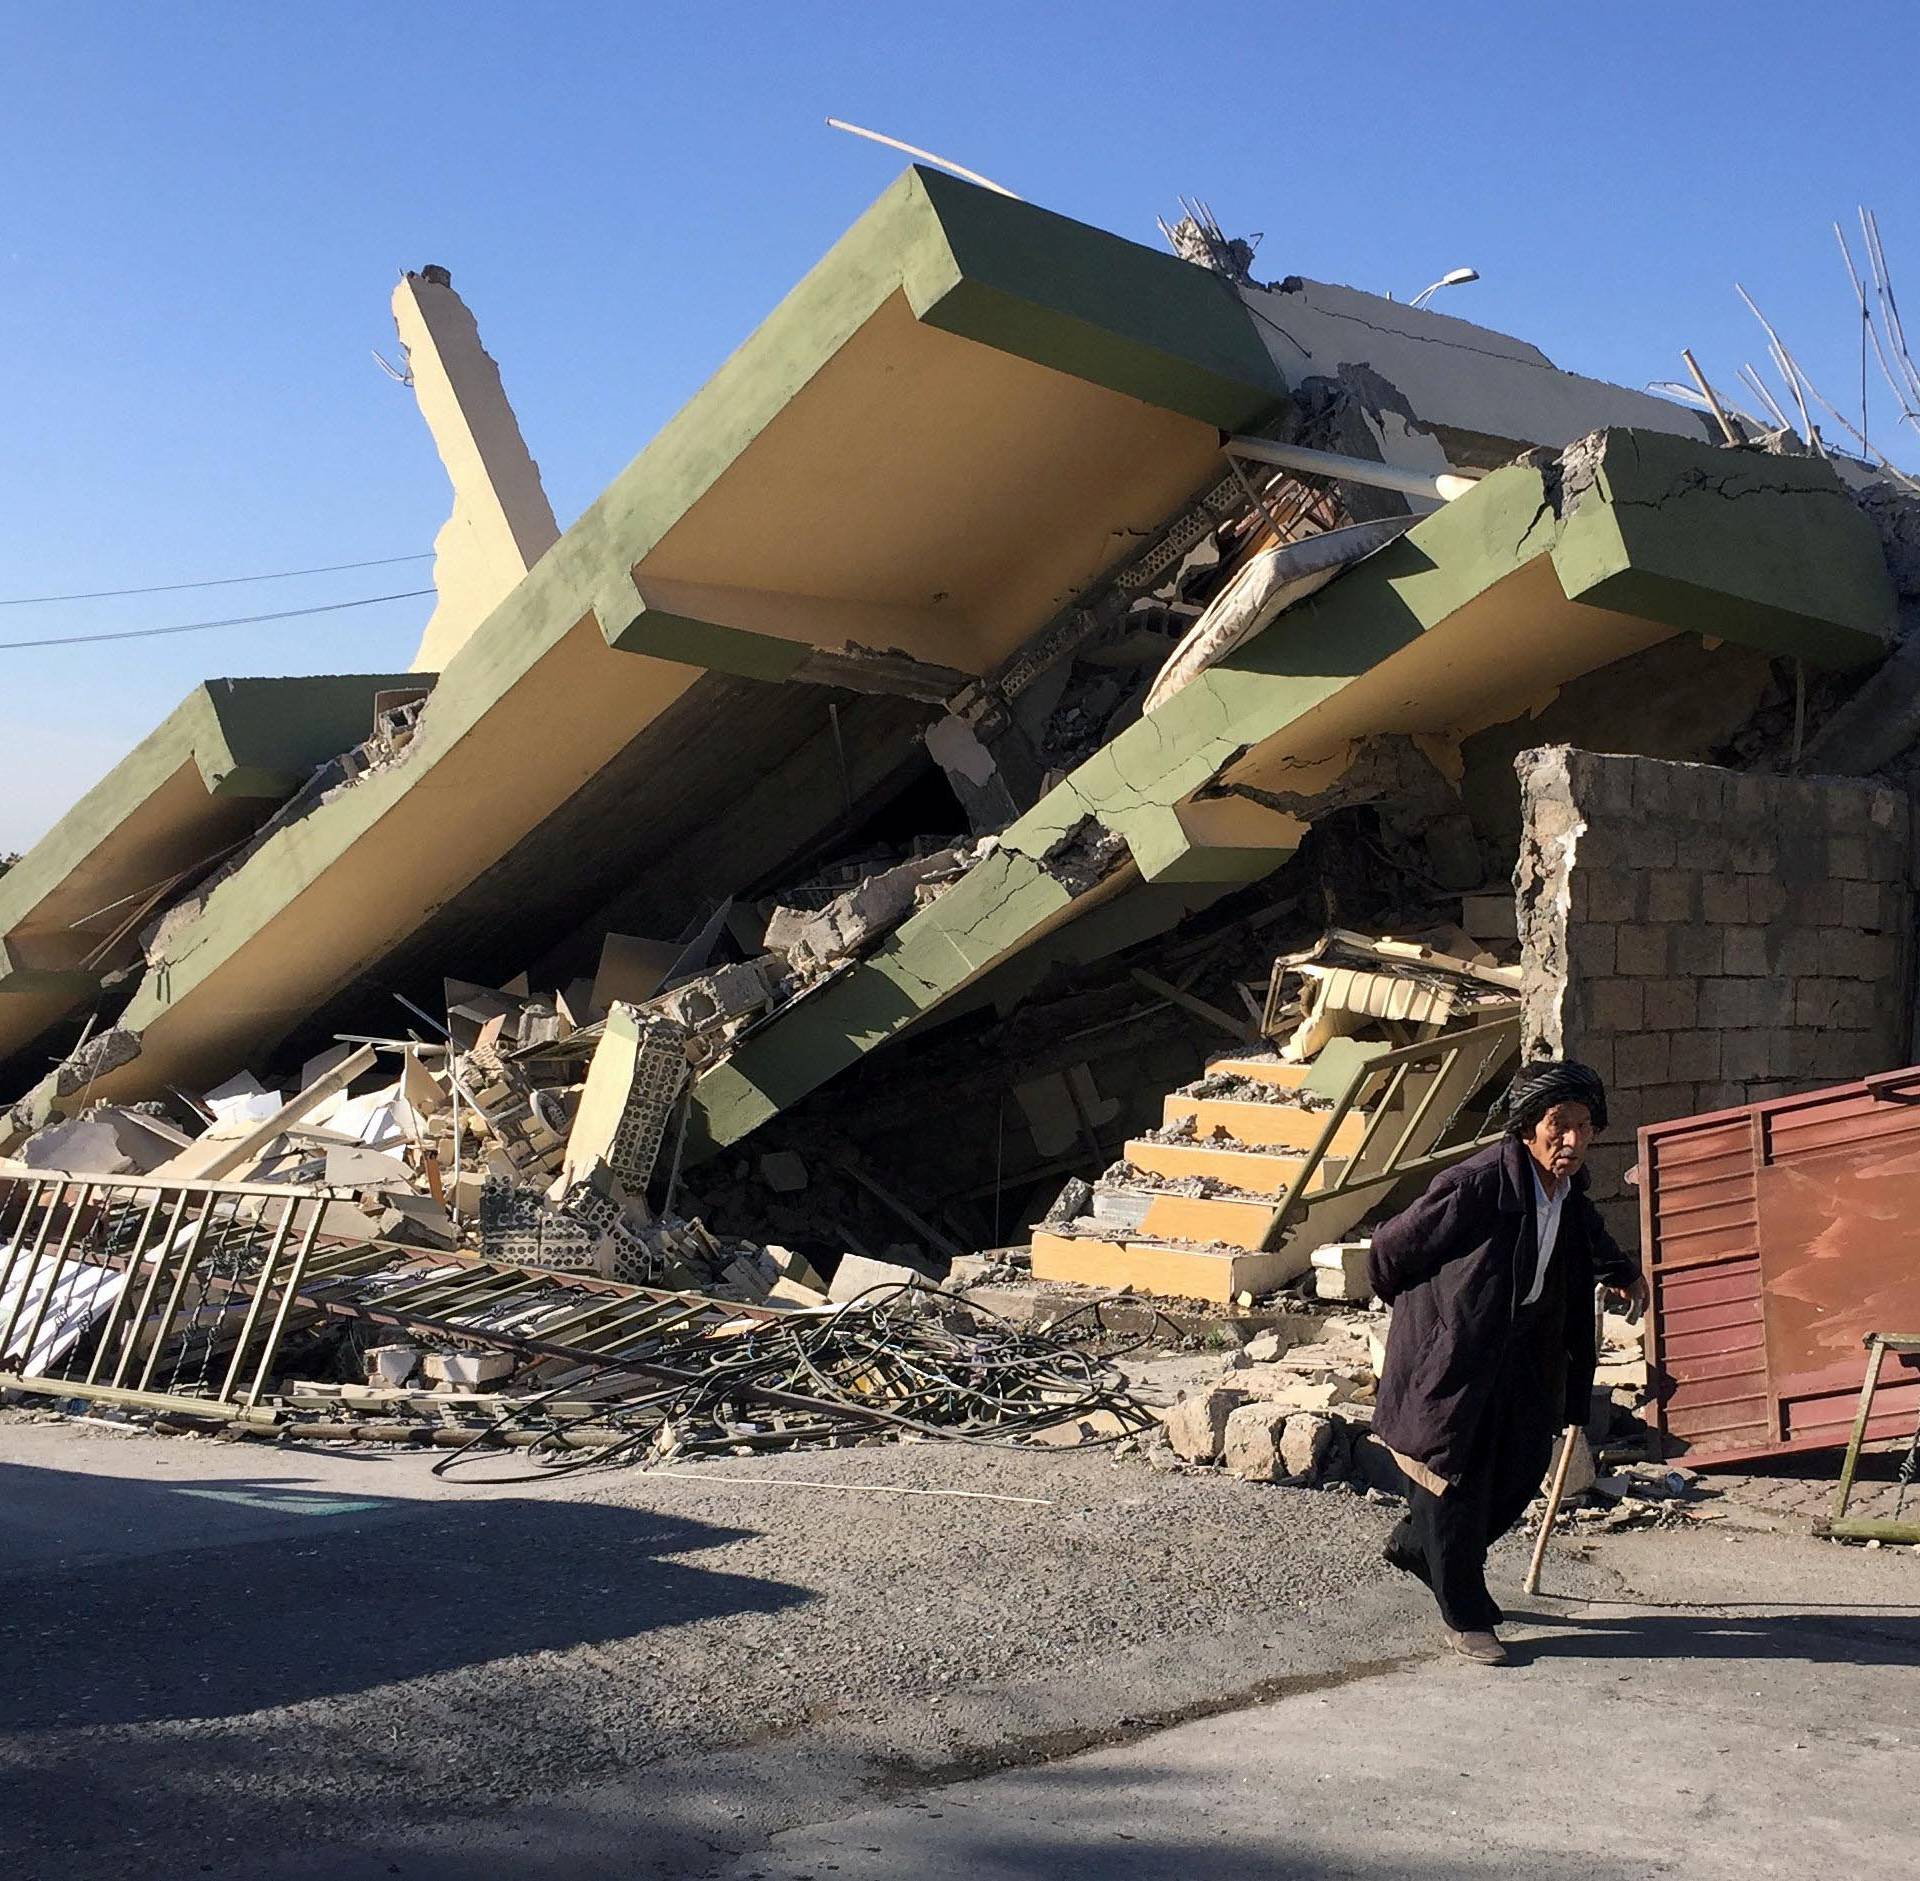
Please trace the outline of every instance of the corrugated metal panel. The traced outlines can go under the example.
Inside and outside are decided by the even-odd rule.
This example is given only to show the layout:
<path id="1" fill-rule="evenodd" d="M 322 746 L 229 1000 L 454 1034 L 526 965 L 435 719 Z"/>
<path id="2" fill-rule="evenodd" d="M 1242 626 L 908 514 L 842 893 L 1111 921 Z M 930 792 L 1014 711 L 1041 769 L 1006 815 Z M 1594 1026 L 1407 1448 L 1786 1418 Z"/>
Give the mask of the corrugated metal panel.
<path id="1" fill-rule="evenodd" d="M 1734 1111 L 1653 1126 L 1639 1133 L 1643 1240 L 1654 1293 L 1648 1357 L 1656 1393 L 1651 1416 L 1664 1441 L 1698 1458 L 1752 1456 L 1845 1443 L 1866 1364 L 1862 1341 L 1868 1332 L 1920 1330 L 1920 1068 Z M 1909 1380 L 1894 1373 L 1877 1399 L 1871 1437 L 1906 1435 L 1920 1409 L 1920 1374 Z"/>

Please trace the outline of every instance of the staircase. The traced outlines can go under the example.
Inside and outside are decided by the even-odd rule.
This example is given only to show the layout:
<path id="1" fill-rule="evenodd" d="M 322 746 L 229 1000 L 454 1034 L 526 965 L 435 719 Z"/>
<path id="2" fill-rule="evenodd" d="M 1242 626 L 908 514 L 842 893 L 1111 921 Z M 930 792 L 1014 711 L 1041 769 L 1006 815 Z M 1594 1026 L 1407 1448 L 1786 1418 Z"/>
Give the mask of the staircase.
<path id="1" fill-rule="evenodd" d="M 1461 1112 L 1517 1047 L 1518 1015 L 1395 1050 L 1336 1039 L 1309 1064 L 1283 1062 L 1277 1055 L 1234 1055 L 1211 1061 L 1205 1076 L 1164 1099 L 1162 1128 L 1127 1142 L 1123 1157 L 1095 1183 L 1088 1215 L 1042 1224 L 1031 1239 L 1034 1278 L 1223 1303 L 1268 1293 L 1307 1270 L 1314 1247 L 1343 1236 L 1405 1175 L 1427 1173 L 1470 1152 L 1485 1139 L 1478 1116 Z"/>

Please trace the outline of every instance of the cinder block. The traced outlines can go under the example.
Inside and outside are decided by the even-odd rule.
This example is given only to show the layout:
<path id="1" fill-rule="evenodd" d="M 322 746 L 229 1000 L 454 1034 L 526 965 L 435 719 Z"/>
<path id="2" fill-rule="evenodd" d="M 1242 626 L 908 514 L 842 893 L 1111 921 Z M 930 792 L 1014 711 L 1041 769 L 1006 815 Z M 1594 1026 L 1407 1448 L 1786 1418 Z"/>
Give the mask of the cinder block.
<path id="1" fill-rule="evenodd" d="M 1606 869 L 1580 870 L 1575 872 L 1585 874 L 1587 885 L 1587 919 L 1597 922 L 1614 923 L 1630 922 L 1638 918 L 1638 902 L 1642 885 L 1640 877 L 1630 871 Z"/>
<path id="2" fill-rule="evenodd" d="M 1771 1029 L 1769 1033 L 1768 1066 L 1772 1077 L 1803 1081 L 1816 1075 L 1818 1032 L 1794 1026 Z"/>
<path id="3" fill-rule="evenodd" d="M 1671 1077 L 1697 1083 L 1717 1081 L 1721 1075 L 1720 1034 L 1710 1030 L 1677 1031 L 1670 1036 L 1669 1068 Z"/>
<path id="4" fill-rule="evenodd" d="M 1658 824 L 1646 824 L 1627 834 L 1625 862 L 1630 866 L 1646 869 L 1671 869 L 1678 866 L 1678 838 L 1672 828 Z"/>
<path id="5" fill-rule="evenodd" d="M 1835 931 L 1830 938 L 1843 965 L 1836 969 L 1849 978 L 1877 983 L 1894 978 L 1898 963 L 1898 940 L 1893 934 Z"/>
<path id="6" fill-rule="evenodd" d="M 1752 1005 L 1749 982 L 1716 978 L 1704 981 L 1700 987 L 1699 1018 L 1701 1026 L 1721 1031 L 1752 1024 Z"/>
<path id="7" fill-rule="evenodd" d="M 1701 901 L 1701 918 L 1719 926 L 1745 923 L 1749 917 L 1749 878 L 1725 873 L 1713 873 L 1700 877 Z"/>
<path id="8" fill-rule="evenodd" d="M 1590 1031 L 1582 1033 L 1572 1055 L 1595 1071 L 1605 1085 L 1611 1087 L 1615 1080 L 1615 1042 L 1612 1037 L 1596 1032 Z"/>
<path id="9" fill-rule="evenodd" d="M 1610 1201 L 1599 1208 L 1603 1224 L 1616 1243 L 1629 1252 L 1635 1251 L 1639 1244 L 1639 1202 L 1635 1199 Z"/>
<path id="10" fill-rule="evenodd" d="M 1774 786 L 1777 780 L 1754 774 L 1737 774 L 1732 778 L 1729 802 L 1729 820 L 1736 823 L 1758 822 L 1769 817 L 1773 811 Z"/>
<path id="11" fill-rule="evenodd" d="M 1721 975 L 1724 959 L 1723 929 L 1715 926 L 1699 925 L 1674 928 L 1669 945 L 1671 971 L 1676 974 L 1705 978 Z"/>
<path id="12" fill-rule="evenodd" d="M 1777 949 L 1777 970 L 1794 978 L 1817 978 L 1832 975 L 1838 970 L 1835 957 L 1829 945 L 1829 931 L 1816 928 L 1792 927 L 1785 930 Z"/>
<path id="13" fill-rule="evenodd" d="M 1850 1081 L 1882 1070 L 1896 1068 L 1886 1062 L 1883 1044 L 1874 1034 L 1860 1032 L 1831 1030 L 1818 1035 L 1815 1058 L 1815 1076 L 1830 1082 Z"/>
<path id="14" fill-rule="evenodd" d="M 1842 905 L 1841 884 L 1822 878 L 1816 881 L 1799 883 L 1790 888 L 1786 915 L 1797 925 L 1808 928 L 1817 928 L 1836 924 L 1841 920 Z"/>
<path id="15" fill-rule="evenodd" d="M 1745 1084 L 1771 1076 L 1771 1033 L 1766 1029 L 1728 1030 L 1721 1035 L 1722 1075 L 1728 1080 Z"/>
<path id="16" fill-rule="evenodd" d="M 1669 1081 L 1669 1042 L 1666 1034 L 1642 1032 L 1616 1038 L 1614 1082 L 1624 1088 L 1654 1085 Z"/>
<path id="17" fill-rule="evenodd" d="M 1779 861 L 1777 847 L 1771 838 L 1760 836 L 1742 837 L 1732 847 L 1729 858 L 1733 872 L 1744 875 L 1767 874 L 1776 870 Z"/>
<path id="18" fill-rule="evenodd" d="M 1868 793 L 1868 820 L 1873 828 L 1884 831 L 1904 843 L 1909 833 L 1912 811 L 1911 801 L 1906 794 L 1884 786 L 1872 786 Z"/>
<path id="19" fill-rule="evenodd" d="M 1730 845 L 1719 829 L 1694 825 L 1683 829 L 1676 837 L 1673 865 L 1693 872 L 1725 871 L 1732 867 Z"/>
<path id="20" fill-rule="evenodd" d="M 1673 930 L 1663 926 L 1628 925 L 1620 927 L 1616 939 L 1616 969 L 1620 975 L 1649 976 L 1665 975 L 1669 970 L 1669 937 Z"/>
<path id="21" fill-rule="evenodd" d="M 1896 1020 L 1902 989 L 1895 980 L 1882 982 L 1852 981 L 1836 983 L 1836 995 L 1827 1022 L 1836 1028 L 1875 1031 L 1889 1026 Z"/>
<path id="22" fill-rule="evenodd" d="M 1697 1085 L 1689 1080 L 1646 1088 L 1639 1093 L 1642 1108 L 1639 1121 L 1643 1125 L 1669 1121 L 1693 1114 L 1696 1100 Z"/>
<path id="23" fill-rule="evenodd" d="M 1848 982 L 1813 976 L 1795 982 L 1793 1017 L 1794 1026 L 1811 1030 L 1822 1029 L 1835 1023 L 1835 1009 Z"/>
<path id="24" fill-rule="evenodd" d="M 1827 841 L 1827 872 L 1829 876 L 1843 881 L 1868 879 L 1872 872 L 1869 862 L 1867 840 L 1862 836 L 1830 836 Z"/>
<path id="25" fill-rule="evenodd" d="M 1698 1023 L 1698 984 L 1692 978 L 1669 978 L 1644 981 L 1644 1025 L 1653 1030 L 1678 1031 L 1693 1027 Z"/>
<path id="26" fill-rule="evenodd" d="M 1639 980 L 1612 978 L 1590 981 L 1582 990 L 1583 1019 L 1585 1027 L 1616 1034 L 1635 1033 L 1645 1025 L 1644 983 Z"/>
<path id="27" fill-rule="evenodd" d="M 1677 813 L 1700 822 L 1721 823 L 1726 814 L 1732 776 L 1721 768 L 1705 765 L 1688 765 L 1677 771 L 1674 804 Z"/>
<path id="28" fill-rule="evenodd" d="M 1776 962 L 1770 957 L 1767 930 L 1750 927 L 1729 927 L 1723 934 L 1723 971 L 1730 976 L 1764 976 L 1776 972 Z"/>
<path id="29" fill-rule="evenodd" d="M 1747 902 L 1746 919 L 1756 925 L 1768 925 L 1779 921 L 1786 913 L 1791 892 L 1776 874 L 1727 878 L 1743 883 Z"/>
<path id="30" fill-rule="evenodd" d="M 1835 835 L 1862 835 L 1869 825 L 1869 790 L 1860 786 L 1835 781 L 1820 792 L 1822 814 L 1827 830 Z"/>
<path id="31" fill-rule="evenodd" d="M 1687 872 L 1661 869 L 1653 872 L 1649 877 L 1647 896 L 1647 917 L 1650 921 L 1664 923 L 1684 923 L 1699 918 L 1699 877 Z"/>
<path id="32" fill-rule="evenodd" d="M 1631 756 L 1580 752 L 1570 754 L 1569 777 L 1575 799 L 1589 813 L 1597 811 L 1614 818 L 1623 818 L 1632 814 L 1638 761 Z"/>
<path id="33" fill-rule="evenodd" d="M 1616 971 L 1618 928 L 1605 923 L 1583 923 L 1569 933 L 1568 956 L 1578 974 L 1588 979 L 1613 975 Z"/>
<path id="34" fill-rule="evenodd" d="M 1848 927 L 1865 931 L 1877 931 L 1882 927 L 1885 896 L 1884 890 L 1878 882 L 1862 881 L 1845 881 L 1841 885 L 1842 922 Z"/>
<path id="35" fill-rule="evenodd" d="M 1672 767 L 1660 761 L 1641 758 L 1634 761 L 1632 775 L 1633 812 L 1641 818 L 1671 815 L 1675 808 Z"/>

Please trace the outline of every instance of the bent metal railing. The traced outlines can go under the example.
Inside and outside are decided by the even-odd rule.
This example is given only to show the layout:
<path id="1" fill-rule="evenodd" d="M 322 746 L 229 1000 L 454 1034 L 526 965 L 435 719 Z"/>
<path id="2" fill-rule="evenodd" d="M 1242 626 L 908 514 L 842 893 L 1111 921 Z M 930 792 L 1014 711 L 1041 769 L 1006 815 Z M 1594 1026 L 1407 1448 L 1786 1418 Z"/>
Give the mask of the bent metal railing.
<path id="1" fill-rule="evenodd" d="M 588 1275 L 506 1266 L 461 1250 L 402 1246 L 368 1235 L 359 1205 L 337 1192 L 275 1185 L 171 1182 L 159 1177 L 85 1177 L 0 1164 L 0 1388 L 262 1421 L 274 1415 L 261 1406 L 290 1325 L 329 1315 L 512 1352 L 529 1362 L 554 1359 L 605 1369 L 628 1364 L 653 1371 L 724 1327 L 779 1318 L 769 1309 L 687 1293 L 661 1292 Z"/>
<path id="2" fill-rule="evenodd" d="M 1518 1010 L 1506 1017 L 1375 1055 L 1359 1068 L 1336 1103 L 1273 1219 L 1262 1245 L 1271 1250 L 1311 1221 L 1340 1220 L 1340 1233 L 1388 1186 L 1437 1172 L 1497 1139 L 1499 1132 L 1472 1103 L 1519 1054 Z M 1356 1111 L 1367 1118 L 1364 1132 L 1350 1152 L 1332 1155 L 1343 1122 Z"/>

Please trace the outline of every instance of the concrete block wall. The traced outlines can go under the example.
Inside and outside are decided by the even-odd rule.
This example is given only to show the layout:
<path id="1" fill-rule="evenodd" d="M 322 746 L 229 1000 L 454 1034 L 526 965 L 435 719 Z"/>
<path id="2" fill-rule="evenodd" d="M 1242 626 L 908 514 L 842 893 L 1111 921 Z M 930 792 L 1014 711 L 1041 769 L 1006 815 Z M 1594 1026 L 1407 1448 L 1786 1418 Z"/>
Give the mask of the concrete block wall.
<path id="1" fill-rule="evenodd" d="M 1776 777 L 1556 746 L 1524 752 L 1517 759 L 1524 822 L 1515 888 L 1526 975 L 1524 1046 L 1529 1055 L 1576 1056 L 1608 1081 L 1612 1125 L 1592 1155 L 1593 1195 L 1623 1246 L 1638 1244 L 1638 1197 L 1624 1182 L 1640 1125 L 1822 1087 L 1909 1063 L 1914 879 L 1910 801 L 1903 793 L 1859 779 Z"/>

